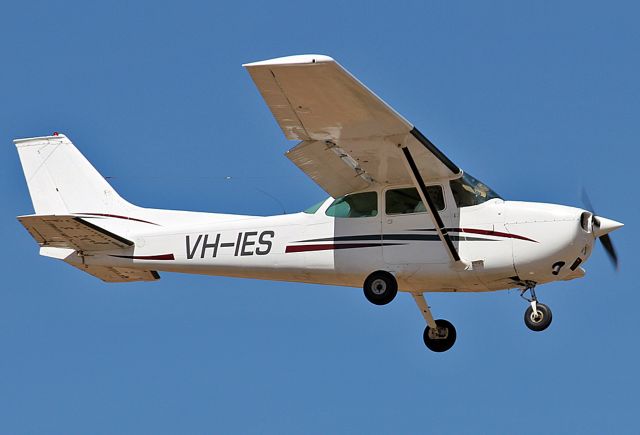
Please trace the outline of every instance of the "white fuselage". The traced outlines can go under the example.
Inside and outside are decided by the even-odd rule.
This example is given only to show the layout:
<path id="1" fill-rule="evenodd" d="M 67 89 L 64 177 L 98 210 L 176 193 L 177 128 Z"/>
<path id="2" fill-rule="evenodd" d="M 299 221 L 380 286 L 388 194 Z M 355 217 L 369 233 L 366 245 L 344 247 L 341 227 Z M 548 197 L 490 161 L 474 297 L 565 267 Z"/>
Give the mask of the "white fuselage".
<path id="1" fill-rule="evenodd" d="M 76 214 L 108 230 L 134 241 L 136 245 L 126 250 L 100 252 L 85 256 L 69 255 L 66 261 L 91 265 L 116 266 L 153 270 L 360 287 L 371 271 L 384 270 L 394 273 L 402 291 L 485 291 L 514 288 L 528 281 L 539 283 L 577 278 L 585 274 L 579 266 L 589 257 L 595 239 L 589 228 L 580 224 L 585 210 L 557 205 L 506 201 L 494 199 L 479 205 L 457 208 L 450 190 L 445 188 L 445 207 L 441 216 L 463 262 L 463 267 L 451 261 L 427 212 L 387 216 L 382 205 L 376 217 L 336 218 L 324 213 L 332 201 L 328 199 L 314 214 L 302 213 L 264 217 L 146 209 L 134 207 L 124 216 Z M 384 189 L 378 192 L 380 205 L 384 200 Z"/>

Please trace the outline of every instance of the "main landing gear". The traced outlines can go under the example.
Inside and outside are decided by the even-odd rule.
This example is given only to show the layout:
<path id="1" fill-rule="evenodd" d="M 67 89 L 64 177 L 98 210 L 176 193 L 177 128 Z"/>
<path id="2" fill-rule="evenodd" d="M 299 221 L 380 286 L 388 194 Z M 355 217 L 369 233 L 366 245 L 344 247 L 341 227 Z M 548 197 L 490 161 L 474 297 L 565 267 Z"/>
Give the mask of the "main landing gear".
<path id="1" fill-rule="evenodd" d="M 423 335 L 423 339 L 426 347 L 435 352 L 443 352 L 449 350 L 454 344 L 456 340 L 456 331 L 454 326 L 446 320 L 440 319 L 434 320 L 429 307 L 424 297 L 423 293 L 412 293 L 413 297 L 421 311 L 427 323 Z M 391 302 L 397 294 L 398 286 L 396 279 L 391 273 L 383 271 L 377 271 L 369 275 L 365 281 L 363 288 L 365 297 L 372 303 L 378 305 L 385 305 Z"/>
<path id="2" fill-rule="evenodd" d="M 552 321 L 552 313 L 549 307 L 543 304 L 538 302 L 535 291 L 536 282 L 525 282 L 526 285 L 521 292 L 521 297 L 529 302 L 530 305 L 525 312 L 524 317 L 524 321 L 526 325 L 530 330 L 538 332 L 548 328 Z M 526 297 L 525 294 L 528 290 L 530 293 L 530 297 Z"/>
<path id="3" fill-rule="evenodd" d="M 421 312 L 427 324 L 423 333 L 423 339 L 426 347 L 435 352 L 444 352 L 448 350 L 454 345 L 457 336 L 455 327 L 449 321 L 442 319 L 434 320 L 429 306 L 422 292 L 412 292 L 413 297 Z M 533 331 L 542 331 L 548 328 L 552 321 L 552 312 L 547 305 L 539 303 L 535 291 L 536 282 L 530 281 L 521 281 L 522 290 L 520 296 L 529 302 L 529 307 L 525 310 L 524 320 L 527 327 Z M 391 273 L 384 271 L 375 271 L 366 278 L 363 288 L 365 296 L 371 303 L 378 305 L 385 305 L 391 302 L 397 294 L 398 286 L 396 279 Z M 526 292 L 530 292 L 530 297 L 525 296 Z"/>
<path id="4" fill-rule="evenodd" d="M 456 331 L 454 326 L 449 321 L 442 319 L 434 320 L 429 307 L 424 297 L 423 293 L 411 293 L 415 301 L 422 313 L 427 323 L 423 335 L 424 344 L 432 351 L 437 352 L 444 352 L 450 349 L 454 344 L 456 340 Z"/>
<path id="5" fill-rule="evenodd" d="M 391 302 L 397 294 L 398 288 L 397 282 L 395 278 L 391 273 L 383 271 L 377 271 L 370 274 L 365 281 L 363 286 L 364 294 L 368 301 L 376 305 L 385 305 Z"/>

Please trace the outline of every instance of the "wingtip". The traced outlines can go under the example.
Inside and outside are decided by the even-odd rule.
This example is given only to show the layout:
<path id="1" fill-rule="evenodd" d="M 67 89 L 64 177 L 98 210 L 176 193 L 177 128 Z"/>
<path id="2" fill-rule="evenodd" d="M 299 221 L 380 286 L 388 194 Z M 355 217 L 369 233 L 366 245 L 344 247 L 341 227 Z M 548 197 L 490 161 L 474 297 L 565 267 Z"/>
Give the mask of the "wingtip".
<path id="1" fill-rule="evenodd" d="M 242 66 L 246 68 L 262 66 L 289 65 L 311 64 L 316 63 L 320 63 L 335 62 L 335 60 L 330 56 L 318 54 L 305 54 L 303 55 L 295 55 L 275 58 L 243 64 Z"/>

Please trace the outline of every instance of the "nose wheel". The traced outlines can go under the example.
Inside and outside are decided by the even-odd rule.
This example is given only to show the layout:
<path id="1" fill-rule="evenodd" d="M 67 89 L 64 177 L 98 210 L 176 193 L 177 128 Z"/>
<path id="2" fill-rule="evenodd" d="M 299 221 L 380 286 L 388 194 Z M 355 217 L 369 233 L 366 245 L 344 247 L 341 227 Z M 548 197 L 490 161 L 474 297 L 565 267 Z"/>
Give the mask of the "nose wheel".
<path id="1" fill-rule="evenodd" d="M 535 283 L 527 283 L 527 286 L 521 291 L 521 296 L 530 303 L 530 305 L 525 312 L 524 319 L 525 324 L 530 330 L 538 332 L 548 328 L 552 321 L 552 313 L 550 308 L 546 305 L 538 302 L 535 292 Z M 525 294 L 528 290 L 531 296 L 526 298 Z"/>
<path id="2" fill-rule="evenodd" d="M 549 307 L 541 303 L 537 303 L 535 312 L 531 305 L 526 309 L 524 316 L 524 320 L 527 327 L 533 331 L 542 331 L 546 329 L 551 323 L 552 319 L 552 315 L 551 311 Z"/>

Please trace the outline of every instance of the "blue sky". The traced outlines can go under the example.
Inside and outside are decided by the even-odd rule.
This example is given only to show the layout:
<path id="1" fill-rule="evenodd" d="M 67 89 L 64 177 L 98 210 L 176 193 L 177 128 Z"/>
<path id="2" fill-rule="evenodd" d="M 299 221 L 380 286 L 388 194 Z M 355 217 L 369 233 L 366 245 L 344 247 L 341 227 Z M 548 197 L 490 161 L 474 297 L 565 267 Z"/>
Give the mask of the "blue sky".
<path id="1" fill-rule="evenodd" d="M 0 139 L 2 268 L 0 304 L 0 433 L 140 433 L 540 433 L 633 433 L 637 431 L 639 286 L 634 272 L 638 234 L 637 181 L 640 47 L 639 8 L 635 2 L 333 2 L 65 2 L 27 1 L 1 4 Z M 612 236 L 622 261 L 616 274 L 600 246 L 586 265 L 586 279 L 539 287 L 538 296 L 554 310 L 554 324 L 542 334 L 528 331 L 521 320 L 526 306 L 515 291 L 484 294 L 434 294 L 429 297 L 435 316 L 451 320 L 458 329 L 458 343 L 447 354 L 431 354 L 422 343 L 423 319 L 409 296 L 402 294 L 384 309 L 367 303 L 359 289 L 167 274 L 158 282 L 109 286 L 64 264 L 38 256 L 36 245 L 14 217 L 33 211 L 12 139 L 64 131 L 126 199 L 143 206 L 266 215 L 301 210 L 323 198 L 325 194 L 283 156 L 288 144 L 241 64 L 246 62 L 299 53 L 329 53 L 427 135 L 453 161 L 509 199 L 580 205 L 580 190 L 585 186 L 599 213 L 627 224 Z"/>

